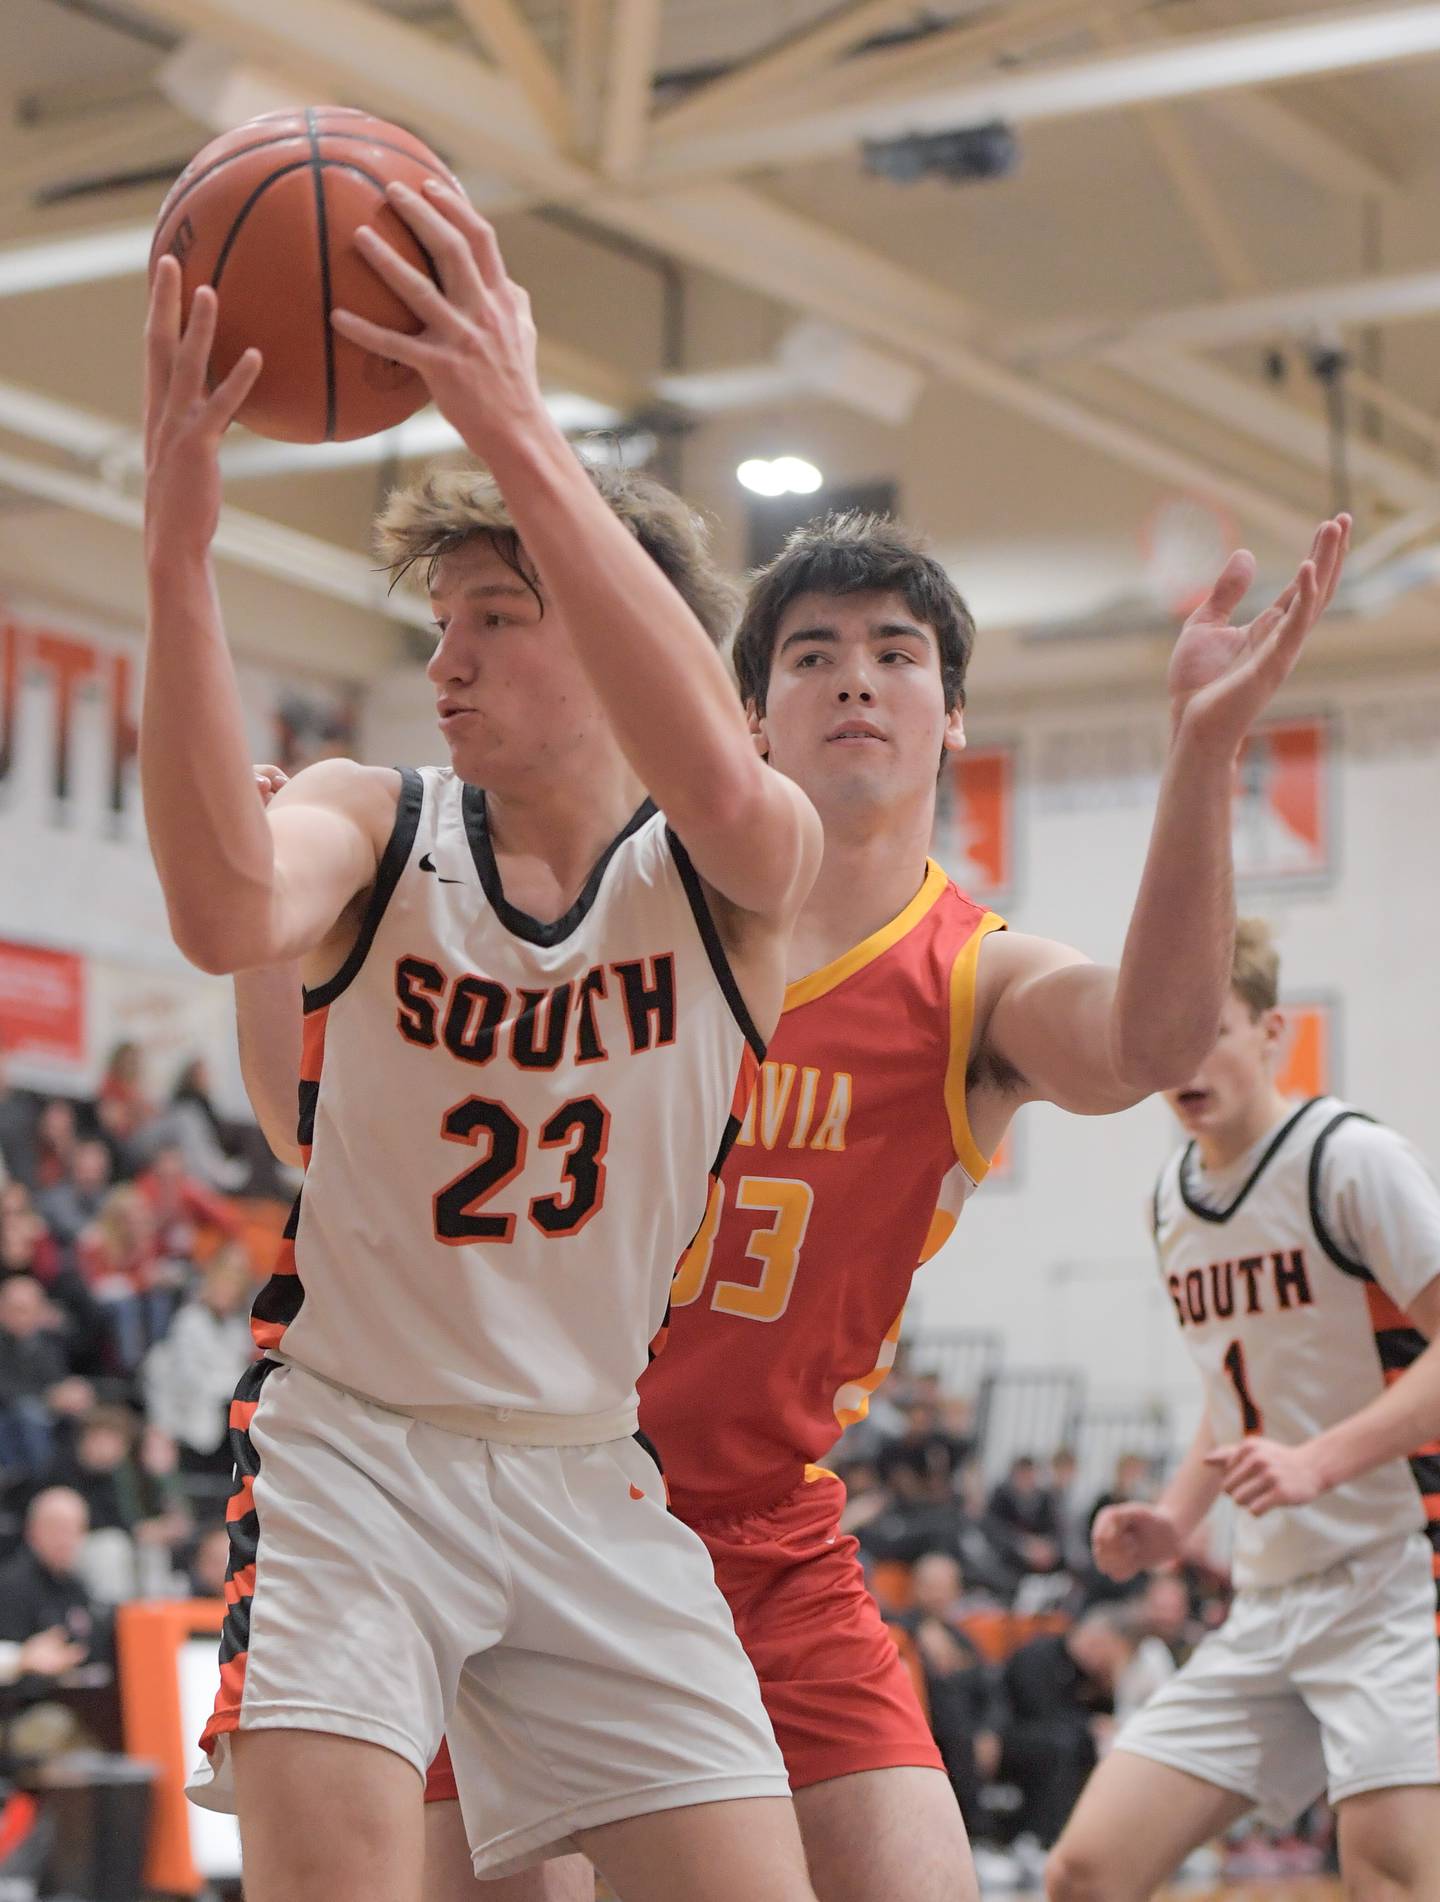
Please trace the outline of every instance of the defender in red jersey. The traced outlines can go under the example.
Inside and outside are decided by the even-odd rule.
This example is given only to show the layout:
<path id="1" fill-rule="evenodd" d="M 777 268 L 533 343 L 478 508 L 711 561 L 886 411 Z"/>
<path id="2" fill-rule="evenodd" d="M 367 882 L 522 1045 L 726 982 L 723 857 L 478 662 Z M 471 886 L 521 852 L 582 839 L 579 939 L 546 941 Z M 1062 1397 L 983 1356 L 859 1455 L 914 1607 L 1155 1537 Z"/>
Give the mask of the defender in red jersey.
<path id="1" fill-rule="evenodd" d="M 751 1108 L 674 1286 L 669 1344 L 642 1379 L 642 1425 L 661 1451 L 674 1508 L 706 1540 L 787 1761 L 816 1892 L 824 1902 L 950 1902 L 976 1894 L 964 1829 L 922 1712 L 862 1576 L 854 1542 L 838 1530 L 844 1488 L 816 1464 L 886 1376 L 913 1272 L 946 1239 L 1017 1107 L 1041 1099 L 1090 1115 L 1122 1109 L 1179 1075 L 1211 1042 L 1229 980 L 1233 911 L 1229 839 L 1231 778 L 1242 738 L 1287 672 L 1337 582 L 1349 524 L 1326 523 L 1291 587 L 1248 628 L 1228 622 L 1254 575 L 1249 557 L 1235 556 L 1183 632 L 1171 666 L 1175 737 L 1121 968 L 1107 971 L 1060 944 L 1004 930 L 928 861 L 938 763 L 963 743 L 964 678 L 974 628 L 946 572 L 892 525 L 846 517 L 798 534 L 755 585 L 736 641 L 735 662 L 756 733 L 774 765 L 805 788 L 826 826 L 825 863 L 792 942 L 791 981 Z M 443 1763 L 431 1774 L 430 1798 L 448 1794 Z"/>

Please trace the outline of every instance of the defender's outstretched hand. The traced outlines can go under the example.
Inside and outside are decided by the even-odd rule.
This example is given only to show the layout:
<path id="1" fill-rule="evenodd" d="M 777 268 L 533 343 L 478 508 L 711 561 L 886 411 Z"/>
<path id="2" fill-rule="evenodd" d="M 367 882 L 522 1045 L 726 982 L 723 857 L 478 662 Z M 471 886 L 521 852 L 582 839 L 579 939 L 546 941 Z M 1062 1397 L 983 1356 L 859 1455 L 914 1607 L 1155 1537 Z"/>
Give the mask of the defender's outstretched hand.
<path id="1" fill-rule="evenodd" d="M 145 332 L 144 448 L 145 452 L 145 530 L 148 555 L 207 551 L 218 523 L 221 494 L 218 454 L 221 438 L 252 390 L 263 366 L 259 350 L 247 349 L 216 388 L 209 388 L 208 371 L 218 306 L 215 291 L 204 285 L 195 291 L 188 322 L 181 328 L 181 270 L 175 258 L 165 255 L 156 266 Z"/>
<path id="2" fill-rule="evenodd" d="M 1351 517 L 1342 514 L 1320 525 L 1308 557 L 1276 600 L 1248 625 L 1234 626 L 1230 620 L 1255 578 L 1255 558 L 1244 549 L 1231 556 L 1207 600 L 1187 619 L 1171 658 L 1168 682 L 1177 722 L 1194 734 L 1236 751 L 1293 667 L 1307 637 L 1334 597 L 1349 544 Z"/>
<path id="3" fill-rule="evenodd" d="M 388 200 L 435 264 L 439 284 L 409 262 L 371 226 L 359 227 L 355 239 L 374 271 L 424 326 L 416 335 L 386 329 L 346 309 L 335 309 L 331 318 L 337 331 L 366 350 L 412 367 L 423 377 L 438 408 L 482 459 L 496 442 L 539 425 L 552 427 L 541 395 L 536 364 L 536 333 L 527 292 L 508 278 L 494 229 L 463 197 L 436 180 L 427 180 L 424 195 L 397 183 L 388 187 Z"/>
<path id="4" fill-rule="evenodd" d="M 1241 1507 L 1260 1518 L 1276 1508 L 1308 1505 L 1326 1489 L 1315 1454 L 1305 1445 L 1286 1446 L 1258 1436 L 1211 1450 L 1205 1463 L 1223 1473 L 1223 1490 Z"/>

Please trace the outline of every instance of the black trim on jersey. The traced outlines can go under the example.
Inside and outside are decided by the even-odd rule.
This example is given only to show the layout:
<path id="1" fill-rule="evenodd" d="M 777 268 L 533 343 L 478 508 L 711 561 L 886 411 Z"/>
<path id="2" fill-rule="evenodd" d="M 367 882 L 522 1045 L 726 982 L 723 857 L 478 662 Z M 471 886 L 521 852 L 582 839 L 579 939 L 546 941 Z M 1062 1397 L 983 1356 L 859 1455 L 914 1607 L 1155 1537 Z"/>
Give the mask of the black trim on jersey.
<path id="1" fill-rule="evenodd" d="M 1325 1253 L 1336 1267 L 1346 1274 L 1365 1281 L 1373 1281 L 1374 1277 L 1365 1264 L 1346 1255 L 1328 1229 L 1323 1218 L 1320 1190 L 1324 1148 L 1333 1132 L 1345 1121 L 1353 1119 L 1374 1123 L 1375 1119 L 1360 1111 L 1348 1108 L 1337 1113 L 1316 1138 L 1310 1161 L 1308 1180 L 1309 1213 L 1314 1231 Z"/>
<path id="2" fill-rule="evenodd" d="M 754 1023 L 736 980 L 707 901 L 702 883 L 682 842 L 673 830 L 667 827 L 666 836 L 712 970 L 739 1028 L 759 1061 L 764 1062 L 767 1048 Z M 718 1162 L 712 1172 L 718 1172 Z"/>
<path id="3" fill-rule="evenodd" d="M 489 830 L 483 789 L 465 784 L 462 796 L 462 815 L 475 866 L 484 892 L 501 923 L 512 935 L 537 946 L 550 947 L 564 941 L 578 928 L 594 905 L 607 869 L 617 850 L 657 812 L 653 802 L 647 799 L 599 857 L 575 902 L 559 919 L 545 923 L 518 909 L 506 898 Z"/>
<path id="4" fill-rule="evenodd" d="M 253 1510 L 227 1521 L 229 1548 L 226 1577 L 228 1582 L 256 1563 L 259 1540 L 258 1514 Z M 221 1629 L 219 1654 L 222 1665 L 249 1649 L 251 1598 L 247 1593 L 228 1606 Z M 234 1471 L 231 1497 L 241 1494 L 246 1478 L 253 1482 L 260 1472 L 260 1458 L 249 1430 L 230 1425 L 228 1436 Z M 280 1363 L 267 1358 L 247 1366 L 235 1389 L 234 1401 L 257 1404 L 266 1381 Z"/>
<path id="5" fill-rule="evenodd" d="M 1168 1168 L 1168 1164 L 1157 1178 L 1152 1194 L 1151 1212 L 1152 1216 L 1152 1237 L 1158 1244 L 1161 1219 L 1160 1211 L 1161 1193 Z"/>
<path id="6" fill-rule="evenodd" d="M 1298 1122 L 1322 1098 L 1314 1097 L 1302 1104 L 1280 1128 L 1260 1158 L 1251 1174 L 1230 1204 L 1222 1209 L 1211 1209 L 1192 1199 L 1187 1185 L 1186 1171 L 1197 1146 L 1193 1140 L 1186 1147 L 1181 1157 L 1178 1172 L 1178 1186 L 1186 1208 L 1198 1218 L 1217 1224 L 1230 1220 L 1238 1211 L 1258 1182 L 1261 1176 Z"/>
<path id="7" fill-rule="evenodd" d="M 321 986 L 303 991 L 303 1011 L 308 1013 L 331 1004 L 346 990 L 361 970 L 389 902 L 412 851 L 420 820 L 424 793 L 424 780 L 416 768 L 399 768 L 401 784 L 392 831 L 379 865 L 374 885 L 353 946 L 339 970 Z"/>

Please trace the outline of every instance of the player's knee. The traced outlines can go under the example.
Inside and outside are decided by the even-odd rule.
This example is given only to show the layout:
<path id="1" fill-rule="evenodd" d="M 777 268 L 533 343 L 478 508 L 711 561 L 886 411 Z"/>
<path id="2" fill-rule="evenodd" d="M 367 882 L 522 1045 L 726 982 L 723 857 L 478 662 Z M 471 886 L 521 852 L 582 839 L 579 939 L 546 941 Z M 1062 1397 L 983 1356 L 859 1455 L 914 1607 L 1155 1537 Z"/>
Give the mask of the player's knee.
<path id="1" fill-rule="evenodd" d="M 1079 1842 L 1069 1842 L 1063 1837 L 1050 1853 L 1045 1870 L 1045 1887 L 1047 1902 L 1119 1902 L 1123 1888 L 1116 1871 L 1096 1847 Z"/>

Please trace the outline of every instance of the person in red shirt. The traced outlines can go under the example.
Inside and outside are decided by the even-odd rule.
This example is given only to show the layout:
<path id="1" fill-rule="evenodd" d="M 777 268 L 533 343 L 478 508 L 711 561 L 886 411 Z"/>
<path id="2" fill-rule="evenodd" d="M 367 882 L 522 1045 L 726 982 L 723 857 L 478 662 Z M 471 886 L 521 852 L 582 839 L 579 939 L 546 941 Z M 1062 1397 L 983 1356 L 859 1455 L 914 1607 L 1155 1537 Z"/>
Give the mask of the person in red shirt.
<path id="1" fill-rule="evenodd" d="M 1183 631 L 1171 662 L 1172 743 L 1141 883 L 1119 969 L 1096 966 L 1070 947 L 1018 932 L 964 895 L 929 856 L 939 765 L 964 744 L 964 678 L 975 630 L 943 567 L 894 524 L 845 516 L 799 532 L 753 586 L 734 647 L 735 667 L 760 748 L 807 792 L 825 822 L 825 863 L 791 944 L 791 981 L 750 1108 L 675 1282 L 668 1342 L 641 1382 L 641 1424 L 661 1455 L 673 1508 L 707 1543 L 789 1768 L 814 1886 L 822 1902 L 950 1902 L 977 1894 L 962 1820 L 910 1680 L 863 1580 L 855 1541 L 839 1530 L 845 1490 L 818 1462 L 887 1376 L 914 1270 L 945 1242 L 1018 1108 L 1037 1100 L 1086 1115 L 1120 1111 L 1182 1076 L 1209 1046 L 1228 987 L 1234 912 L 1230 851 L 1231 787 L 1239 749 L 1334 592 L 1349 534 L 1346 517 L 1324 524 L 1292 584 L 1254 623 L 1230 623 L 1255 574 L 1250 556 L 1235 555 Z M 273 1144 L 293 1113 L 298 986 L 292 975 L 264 973 L 241 984 L 241 1034 L 252 1101 Z M 458 1819 L 448 1866 L 432 1861 L 429 1900 L 469 1893 Z M 427 1791 L 436 1808 L 455 1791 L 442 1757 Z M 586 1893 L 554 1869 L 547 1898 Z"/>

